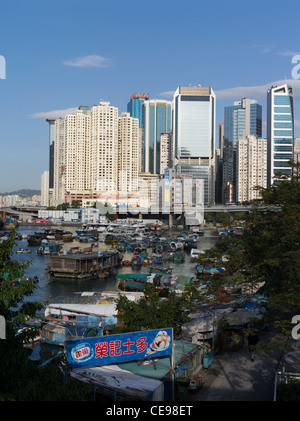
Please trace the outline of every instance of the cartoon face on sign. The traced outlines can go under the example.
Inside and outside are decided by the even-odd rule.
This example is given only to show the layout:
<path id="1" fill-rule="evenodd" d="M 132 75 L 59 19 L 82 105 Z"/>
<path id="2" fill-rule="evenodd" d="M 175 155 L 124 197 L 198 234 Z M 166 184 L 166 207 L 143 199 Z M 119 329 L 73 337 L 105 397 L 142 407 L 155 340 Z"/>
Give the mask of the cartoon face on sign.
<path id="1" fill-rule="evenodd" d="M 152 343 L 148 349 L 146 355 L 152 354 L 158 351 L 162 351 L 165 350 L 169 347 L 171 339 L 167 332 L 163 331 L 159 331 Z"/>

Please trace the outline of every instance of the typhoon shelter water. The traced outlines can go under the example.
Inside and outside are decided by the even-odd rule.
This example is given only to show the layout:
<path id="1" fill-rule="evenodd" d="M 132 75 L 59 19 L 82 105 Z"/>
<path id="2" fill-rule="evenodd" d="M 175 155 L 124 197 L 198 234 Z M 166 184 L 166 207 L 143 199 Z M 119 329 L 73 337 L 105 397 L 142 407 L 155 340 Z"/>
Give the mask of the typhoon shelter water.
<path id="1" fill-rule="evenodd" d="M 111 274 L 105 278 L 93 277 L 86 279 L 55 278 L 49 274 L 47 269 L 51 261 L 51 256 L 38 254 L 39 245 L 28 245 L 28 236 L 37 233 L 42 233 L 45 229 L 42 227 L 19 227 L 18 232 L 22 239 L 18 240 L 15 249 L 14 259 L 21 261 L 31 260 L 31 264 L 25 272 L 26 276 L 31 277 L 37 276 L 39 279 L 38 287 L 34 293 L 29 299 L 37 301 L 62 302 L 76 300 L 76 293 L 87 291 L 99 292 L 112 291 L 118 291 L 116 275 L 124 273 L 148 272 L 149 268 L 146 264 L 134 267 L 121 265 Z M 184 249 L 184 261 L 180 263 L 174 262 L 168 262 L 166 265 L 172 268 L 172 273 L 178 275 L 195 275 L 195 263 L 190 262 L 191 258 L 189 249 Z M 217 232 L 212 229 L 205 229 L 202 236 L 196 235 L 192 236 L 196 239 L 197 245 L 197 249 L 205 250 L 213 247 L 217 239 Z M 64 243 L 62 251 L 69 253 L 70 248 L 75 249 L 77 247 L 82 250 L 91 246 L 90 242 L 83 243 L 79 241 L 77 233 L 79 227 L 61 226 L 58 228 L 72 233 L 73 241 Z M 182 230 L 174 228 L 161 231 L 158 235 L 162 238 L 182 238 Z M 110 243 L 104 243 L 104 233 L 99 238 L 97 245 L 93 248 L 93 252 L 111 250 L 114 246 Z M 134 255 L 134 250 L 130 251 L 126 250 L 122 252 L 123 262 L 130 262 Z M 31 254 L 23 252 L 31 250 Z M 50 229 L 55 229 L 58 227 L 50 227 Z M 191 234 L 190 230 L 186 233 Z"/>
<path id="2" fill-rule="evenodd" d="M 194 238 L 195 242 L 193 250 L 186 247 L 180 250 L 179 257 L 185 257 L 177 260 L 159 261 L 159 248 L 148 247 L 147 253 L 150 258 L 147 263 L 145 259 L 142 265 L 133 266 L 124 263 L 131 263 L 137 249 L 126 248 L 121 251 L 123 263 L 113 270 L 107 277 L 92 276 L 88 278 L 74 279 L 51 276 L 49 271 L 54 255 L 40 254 L 41 244 L 28 240 L 30 236 L 38 234 L 45 235 L 45 228 L 36 226 L 24 227 L 20 226 L 18 230 L 19 237 L 13 258 L 21 262 L 30 259 L 31 263 L 24 273 L 29 278 L 38 277 L 38 287 L 31 296 L 24 300 L 46 302 L 50 304 L 77 304 L 82 303 L 82 294 L 86 304 L 95 304 L 89 300 L 89 293 L 113 293 L 117 296 L 120 291 L 119 287 L 120 282 L 117 277 L 123 274 L 147 274 L 156 259 L 156 267 L 167 267 L 171 269 L 172 275 L 196 277 L 195 263 L 191 263 L 191 251 L 205 250 L 214 246 L 218 237 L 217 231 L 212 229 L 202 230 L 201 235 L 194 233 L 190 230 L 184 231 L 175 228 L 160 230 L 151 236 L 159 240 L 168 239 L 170 247 L 172 238 L 175 244 L 184 244 L 184 238 Z M 61 226 L 48 227 L 49 231 L 59 229 L 70 233 L 70 238 L 65 238 L 66 242 L 61 242 L 62 247 L 59 253 L 64 258 L 81 251 L 94 252 L 96 256 L 106 251 L 110 251 L 117 245 L 112 242 L 105 241 L 109 236 L 115 234 L 115 227 L 110 227 L 111 231 L 99 233 L 97 240 L 93 239 L 83 239 L 79 227 Z M 61 347 L 46 344 L 39 341 L 32 344 L 27 344 L 33 351 L 30 358 L 37 360 L 47 360 L 58 353 Z"/>

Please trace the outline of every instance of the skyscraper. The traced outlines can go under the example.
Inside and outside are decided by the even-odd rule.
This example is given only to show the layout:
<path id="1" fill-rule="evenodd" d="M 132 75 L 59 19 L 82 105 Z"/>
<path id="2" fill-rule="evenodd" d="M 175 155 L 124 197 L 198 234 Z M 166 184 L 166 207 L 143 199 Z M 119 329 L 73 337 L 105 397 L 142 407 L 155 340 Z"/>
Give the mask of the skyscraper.
<path id="1" fill-rule="evenodd" d="M 122 113 L 119 119 L 119 128 L 118 132 L 119 138 L 119 165 L 118 190 L 122 192 L 137 191 L 138 185 L 139 161 L 140 148 L 139 147 L 139 123 L 137 118 L 132 118 L 129 113 Z"/>
<path id="2" fill-rule="evenodd" d="M 49 206 L 49 171 L 44 171 L 41 177 L 41 205 L 44 206 Z"/>
<path id="3" fill-rule="evenodd" d="M 224 110 L 224 132 L 223 155 L 223 184 L 222 191 L 223 203 L 236 201 L 236 147 L 239 140 L 249 136 L 254 136 L 261 139 L 262 133 L 262 107 L 255 99 L 244 98 L 239 101 L 235 101 L 233 106 L 226 106 Z"/>
<path id="4" fill-rule="evenodd" d="M 215 95 L 211 87 L 201 87 L 200 85 L 196 87 L 178 87 L 174 95 L 172 104 L 174 156 L 177 162 L 177 169 L 178 173 L 192 175 L 194 179 L 204 179 L 204 202 L 210 204 L 214 202 L 214 162 L 215 140 Z"/>
<path id="5" fill-rule="evenodd" d="M 268 185 L 281 183 L 276 177 L 276 173 L 281 173 L 290 176 L 292 170 L 288 163 L 288 161 L 293 159 L 294 131 L 294 116 L 293 93 L 293 89 L 286 84 L 279 86 L 272 86 L 267 93 L 267 129 L 268 151 Z"/>
<path id="6" fill-rule="evenodd" d="M 235 147 L 238 140 L 251 135 L 261 138 L 262 134 L 262 106 L 255 100 L 247 98 L 244 98 L 239 101 L 235 101 L 233 106 L 226 106 L 224 110 L 224 141 L 227 140 Z"/>
<path id="7" fill-rule="evenodd" d="M 100 101 L 100 104 L 92 107 L 91 112 L 91 137 L 89 157 L 90 172 L 91 191 L 107 191 L 116 192 L 118 187 L 118 112 L 118 108 L 111 106 L 109 102 Z"/>
<path id="8" fill-rule="evenodd" d="M 148 100 L 143 103 L 143 120 L 142 124 L 143 130 L 143 172 L 149 172 L 153 174 L 160 174 L 160 146 L 161 134 L 171 132 L 171 101 L 161 100 Z"/>
<path id="9" fill-rule="evenodd" d="M 139 122 L 139 128 L 142 128 L 142 117 L 143 105 L 144 101 L 149 99 L 149 94 L 145 93 L 134 93 L 131 97 L 129 102 L 127 105 L 127 112 L 129 112 L 131 117 L 136 118 L 138 118 Z"/>
<path id="10" fill-rule="evenodd" d="M 49 188 L 53 190 L 54 178 L 54 149 L 55 141 L 54 143 L 55 137 L 55 119 L 46 119 L 46 120 L 49 124 Z"/>
<path id="11" fill-rule="evenodd" d="M 267 139 L 259 139 L 254 136 L 250 136 L 243 139 L 238 140 L 236 147 L 236 166 L 237 174 L 236 199 L 238 202 L 249 201 L 260 197 L 259 191 L 254 188 L 258 186 L 265 188 L 267 187 Z"/>
<path id="12" fill-rule="evenodd" d="M 53 205 L 65 202 L 65 172 L 66 168 L 65 163 L 65 157 L 66 153 L 65 146 L 65 119 L 60 118 L 55 120 L 55 129 L 54 142 L 55 146 L 54 151 L 54 166 L 53 193 L 52 195 Z"/>
<path id="13" fill-rule="evenodd" d="M 163 133 L 162 135 L 161 133 L 160 148 L 160 174 L 164 174 L 166 169 L 173 167 L 172 158 L 172 151 L 173 153 L 172 144 L 172 133 Z"/>
<path id="14" fill-rule="evenodd" d="M 222 159 L 223 155 L 223 150 L 224 134 L 224 122 L 221 122 L 219 125 L 219 143 L 218 148 L 220 152 L 220 156 Z"/>
<path id="15" fill-rule="evenodd" d="M 90 189 L 89 164 L 90 131 L 91 118 L 90 115 L 91 112 L 84 107 L 79 107 L 75 114 L 69 114 L 65 116 L 65 122 L 64 126 L 65 134 L 64 142 L 65 154 L 65 187 L 67 191 L 85 191 Z"/>

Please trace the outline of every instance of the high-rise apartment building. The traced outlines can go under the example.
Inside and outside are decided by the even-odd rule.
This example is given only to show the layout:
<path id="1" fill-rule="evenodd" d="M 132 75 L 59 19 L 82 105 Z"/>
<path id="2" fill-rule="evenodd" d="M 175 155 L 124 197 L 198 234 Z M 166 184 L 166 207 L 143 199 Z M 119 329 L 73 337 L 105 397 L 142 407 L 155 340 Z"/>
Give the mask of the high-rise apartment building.
<path id="1" fill-rule="evenodd" d="M 53 190 L 54 182 L 54 155 L 55 135 L 55 119 L 46 119 L 46 120 L 49 124 L 49 188 Z"/>
<path id="2" fill-rule="evenodd" d="M 53 205 L 65 202 L 65 153 L 66 155 L 65 146 L 65 119 L 60 118 L 55 120 L 54 147 L 54 167 L 53 192 L 52 197 Z"/>
<path id="3" fill-rule="evenodd" d="M 90 132 L 91 112 L 85 107 L 80 107 L 75 114 L 69 114 L 64 117 L 64 129 L 65 133 L 64 140 L 65 158 L 64 156 L 65 166 L 64 170 L 65 174 L 65 187 L 66 191 L 85 191 L 90 189 L 89 165 L 90 143 Z"/>
<path id="4" fill-rule="evenodd" d="M 119 151 L 118 155 L 119 159 L 119 167 L 118 190 L 122 192 L 130 192 L 137 191 L 138 186 L 139 161 L 141 152 L 139 146 L 139 122 L 137 118 L 132 118 L 129 113 L 122 113 L 119 119 L 118 136 L 119 134 Z"/>
<path id="5" fill-rule="evenodd" d="M 267 139 L 259 139 L 254 136 L 250 136 L 243 139 L 238 140 L 236 147 L 236 178 L 237 182 L 236 189 L 236 200 L 239 202 L 250 201 L 261 197 L 259 191 L 254 188 L 258 186 L 265 188 L 267 187 Z"/>
<path id="6" fill-rule="evenodd" d="M 268 151 L 268 185 L 281 183 L 276 176 L 276 173 L 280 173 L 289 176 L 292 174 L 292 170 L 288 162 L 293 159 L 294 131 L 294 115 L 293 88 L 286 84 L 279 86 L 272 86 L 267 93 L 267 129 Z"/>
<path id="7" fill-rule="evenodd" d="M 174 156 L 177 162 L 177 169 L 178 173 L 190 175 L 194 178 L 204 180 L 204 200 L 206 204 L 210 204 L 214 202 L 214 164 L 215 142 L 215 95 L 211 87 L 204 87 L 200 86 L 194 87 L 178 87 L 174 95 L 172 104 L 173 124 L 172 128 L 173 132 Z"/>
<path id="8" fill-rule="evenodd" d="M 171 132 L 171 101 L 161 100 L 148 100 L 143 103 L 143 120 L 142 124 L 143 132 L 143 172 L 149 172 L 153 174 L 160 174 L 160 146 L 161 134 Z"/>
<path id="9" fill-rule="evenodd" d="M 49 171 L 44 171 L 41 177 L 41 205 L 44 206 L 49 206 Z"/>
<path id="10" fill-rule="evenodd" d="M 165 134 L 161 134 L 160 147 L 160 174 L 164 174 L 165 170 L 172 167 L 173 166 L 172 155 L 173 151 L 172 144 L 172 133 L 163 133 Z"/>
<path id="11" fill-rule="evenodd" d="M 89 157 L 90 189 L 93 191 L 109 191 L 113 192 L 117 191 L 118 185 L 118 144 L 119 140 L 118 135 L 118 108 L 111 106 L 109 102 L 105 102 L 101 101 L 99 105 L 96 105 L 91 108 L 91 135 Z"/>
<path id="12" fill-rule="evenodd" d="M 293 158 L 294 162 L 299 164 L 300 162 L 300 138 L 295 138 L 294 141 L 294 156 Z"/>

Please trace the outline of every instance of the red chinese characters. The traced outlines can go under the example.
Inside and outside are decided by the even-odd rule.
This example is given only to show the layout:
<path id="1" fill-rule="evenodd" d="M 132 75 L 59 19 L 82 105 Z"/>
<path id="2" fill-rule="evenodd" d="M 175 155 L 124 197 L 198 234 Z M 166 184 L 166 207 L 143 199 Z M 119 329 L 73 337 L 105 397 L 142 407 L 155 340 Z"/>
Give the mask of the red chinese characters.
<path id="1" fill-rule="evenodd" d="M 78 350 L 77 350 L 74 355 L 75 358 L 78 359 L 84 358 L 89 352 L 89 349 L 87 348 L 83 348 Z"/>
<path id="2" fill-rule="evenodd" d="M 110 350 L 109 355 L 112 356 L 118 356 L 122 354 L 121 347 L 121 341 L 117 340 L 118 341 L 111 341 L 110 344 Z"/>
<path id="3" fill-rule="evenodd" d="M 143 338 L 138 339 L 137 344 L 137 351 L 138 353 L 143 352 L 147 349 L 148 345 L 148 343 L 146 341 L 147 338 L 145 337 L 141 337 Z"/>
<path id="4" fill-rule="evenodd" d="M 135 351 L 131 349 L 131 346 L 135 344 L 135 342 L 131 342 L 129 338 L 127 341 L 128 342 L 123 343 L 123 346 L 127 347 L 126 348 L 126 352 L 125 350 L 123 354 L 125 355 L 129 354 L 133 354 L 134 352 Z"/>
<path id="5" fill-rule="evenodd" d="M 109 341 L 99 342 L 95 344 L 95 358 L 99 358 L 101 359 L 109 357 L 118 357 L 122 355 L 126 356 L 125 355 L 144 352 L 148 348 L 148 344 L 145 337 L 141 337 L 134 341 L 129 338 L 124 343 L 119 340 L 113 340 Z"/>
<path id="6" fill-rule="evenodd" d="M 108 342 L 102 342 L 100 343 L 96 343 L 95 348 L 95 358 L 100 358 L 107 357 L 108 355 Z"/>

